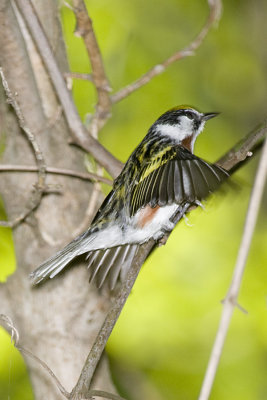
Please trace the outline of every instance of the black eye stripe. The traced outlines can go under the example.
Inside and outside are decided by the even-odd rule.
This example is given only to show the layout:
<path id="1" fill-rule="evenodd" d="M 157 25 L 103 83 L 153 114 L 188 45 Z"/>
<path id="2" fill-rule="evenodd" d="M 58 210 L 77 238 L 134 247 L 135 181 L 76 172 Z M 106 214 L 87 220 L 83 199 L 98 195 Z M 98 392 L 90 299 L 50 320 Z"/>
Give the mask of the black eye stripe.
<path id="1" fill-rule="evenodd" d="M 192 119 L 194 119 L 194 114 L 192 112 L 188 111 L 187 110 L 184 114 L 187 118 Z"/>
<path id="2" fill-rule="evenodd" d="M 195 119 L 195 115 L 190 111 L 184 111 L 183 113 L 179 115 L 177 119 L 177 120 L 179 124 L 182 117 L 186 117 L 191 120 Z"/>

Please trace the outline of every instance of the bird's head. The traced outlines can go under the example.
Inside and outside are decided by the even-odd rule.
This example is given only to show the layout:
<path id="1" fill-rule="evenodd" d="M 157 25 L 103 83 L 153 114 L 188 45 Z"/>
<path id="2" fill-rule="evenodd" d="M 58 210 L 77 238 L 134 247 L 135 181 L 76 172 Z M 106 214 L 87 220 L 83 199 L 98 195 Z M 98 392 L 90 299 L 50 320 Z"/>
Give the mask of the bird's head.
<path id="1" fill-rule="evenodd" d="M 153 125 L 153 131 L 160 135 L 170 137 L 174 142 L 174 143 L 182 145 L 192 152 L 196 138 L 200 134 L 204 127 L 206 121 L 218 115 L 218 112 L 208 113 L 202 113 L 193 108 L 189 106 L 179 106 L 169 110 L 159 117 L 157 121 Z"/>

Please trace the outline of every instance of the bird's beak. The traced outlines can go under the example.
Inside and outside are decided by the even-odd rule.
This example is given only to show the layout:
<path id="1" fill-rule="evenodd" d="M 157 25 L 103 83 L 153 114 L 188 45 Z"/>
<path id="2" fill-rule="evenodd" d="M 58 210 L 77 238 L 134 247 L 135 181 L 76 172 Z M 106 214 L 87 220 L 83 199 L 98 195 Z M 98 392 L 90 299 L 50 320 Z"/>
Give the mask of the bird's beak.
<path id="1" fill-rule="evenodd" d="M 207 113 L 203 114 L 202 119 L 204 121 L 206 121 L 217 116 L 219 114 L 218 112 L 214 112 L 212 113 Z"/>

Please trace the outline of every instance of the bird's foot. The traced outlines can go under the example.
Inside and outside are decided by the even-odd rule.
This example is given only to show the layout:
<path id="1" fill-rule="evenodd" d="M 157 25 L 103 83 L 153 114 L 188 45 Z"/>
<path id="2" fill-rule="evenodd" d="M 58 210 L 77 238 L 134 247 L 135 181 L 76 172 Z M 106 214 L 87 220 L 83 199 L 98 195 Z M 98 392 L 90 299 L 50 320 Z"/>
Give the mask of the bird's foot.
<path id="1" fill-rule="evenodd" d="M 200 202 L 202 201 L 197 200 L 196 199 L 195 204 L 200 207 L 205 211 L 205 206 Z"/>

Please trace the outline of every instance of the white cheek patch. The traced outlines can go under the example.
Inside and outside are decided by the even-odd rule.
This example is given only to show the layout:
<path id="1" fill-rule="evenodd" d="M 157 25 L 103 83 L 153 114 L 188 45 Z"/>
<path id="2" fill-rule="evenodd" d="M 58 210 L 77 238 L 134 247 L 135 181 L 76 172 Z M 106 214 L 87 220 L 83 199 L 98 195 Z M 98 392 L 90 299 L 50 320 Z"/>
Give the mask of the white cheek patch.
<path id="1" fill-rule="evenodd" d="M 162 135 L 167 136 L 174 140 L 175 143 L 179 144 L 186 138 L 191 136 L 192 138 L 192 142 L 191 146 L 193 151 L 194 144 L 197 137 L 202 131 L 204 127 L 206 121 L 202 121 L 197 131 L 195 131 L 194 126 L 194 121 L 186 116 L 182 116 L 184 117 L 180 118 L 180 123 L 176 125 L 164 124 L 158 124 L 157 127 L 157 132 Z"/>
<path id="2" fill-rule="evenodd" d="M 184 116 L 180 118 L 180 122 L 179 126 L 180 130 L 184 133 L 184 138 L 185 138 L 192 135 L 194 131 L 194 121 L 185 116 Z"/>
<path id="3" fill-rule="evenodd" d="M 187 137 L 187 134 L 181 129 L 180 125 L 160 124 L 158 125 L 157 126 L 157 132 L 162 135 L 170 137 L 178 143 L 182 141 L 183 139 Z"/>
<path id="4" fill-rule="evenodd" d="M 157 131 L 161 134 L 168 137 L 172 138 L 175 142 L 179 143 L 189 136 L 192 136 L 194 129 L 193 120 L 188 118 L 185 116 L 180 119 L 180 123 L 176 125 L 164 124 L 158 124 L 157 127 Z"/>

